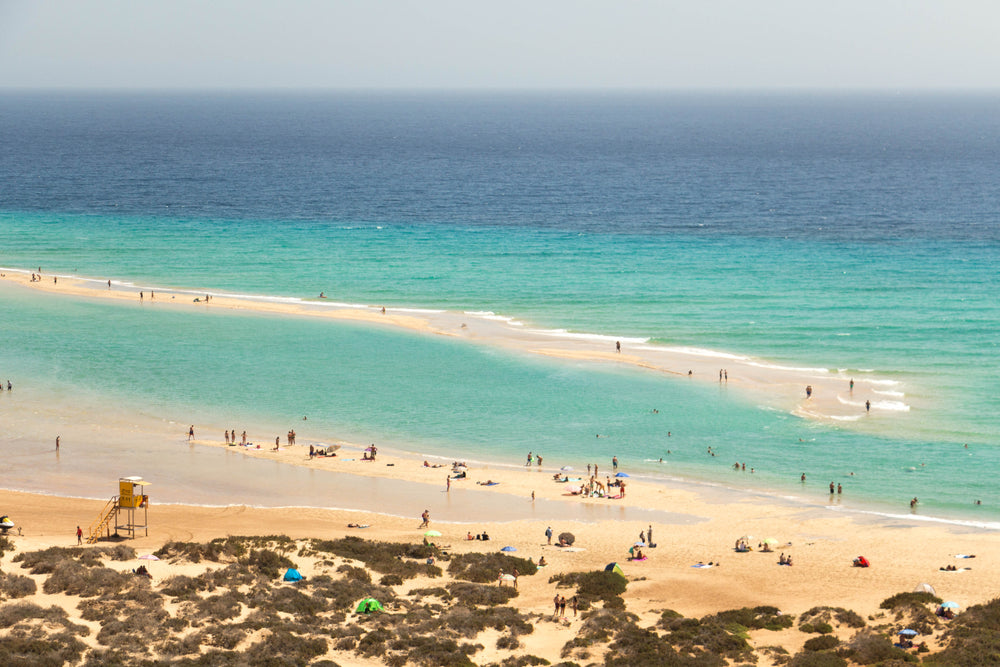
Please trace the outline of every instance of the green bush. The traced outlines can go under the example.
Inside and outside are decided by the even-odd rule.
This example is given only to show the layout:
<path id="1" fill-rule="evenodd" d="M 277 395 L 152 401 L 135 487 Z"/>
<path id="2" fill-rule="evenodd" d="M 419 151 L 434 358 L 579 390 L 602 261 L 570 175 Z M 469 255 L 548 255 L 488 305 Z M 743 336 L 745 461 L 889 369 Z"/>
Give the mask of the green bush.
<path id="1" fill-rule="evenodd" d="M 839 645 L 839 641 L 837 638 L 830 635 L 823 635 L 809 639 L 806 641 L 803 648 L 807 651 L 819 651 L 831 649 Z"/>
<path id="2" fill-rule="evenodd" d="M 893 659 L 911 661 L 916 661 L 914 657 L 903 650 L 894 646 L 892 642 L 884 636 L 869 632 L 860 632 L 848 644 L 848 650 L 844 652 L 853 662 L 866 665 L 880 663 Z"/>
<path id="3" fill-rule="evenodd" d="M 833 632 L 833 628 L 829 623 L 823 622 L 815 622 L 813 623 L 804 623 L 800 624 L 799 628 L 802 632 L 809 633 L 829 634 Z"/>
<path id="4" fill-rule="evenodd" d="M 775 631 L 792 627 L 795 616 L 784 614 L 774 606 L 759 606 L 751 608 L 746 607 L 735 610 L 724 611 L 714 615 L 702 618 L 702 623 L 711 623 L 716 620 L 723 625 L 730 625 L 735 624 L 748 629 L 766 629 Z"/>
<path id="5" fill-rule="evenodd" d="M 929 604 L 941 604 L 942 599 L 928 592 L 907 592 L 894 595 L 882 601 L 880 605 L 880 609 L 895 609 L 900 607 L 913 606 L 919 606 Z"/>
<path id="6" fill-rule="evenodd" d="M 834 653 L 824 652 L 805 652 L 800 653 L 793 657 L 789 663 L 789 667 L 847 667 L 848 664 L 846 660 Z"/>
<path id="7" fill-rule="evenodd" d="M 964 667 L 975 665 L 995 665 L 999 663 L 1000 649 L 1000 599 L 994 599 L 987 603 L 973 606 L 958 615 L 949 623 L 948 628 L 941 638 L 941 644 L 947 647 L 939 653 L 924 657 L 924 664 L 943 667 L 947 666 Z"/>
<path id="8" fill-rule="evenodd" d="M 579 572 L 556 575 L 550 578 L 550 583 L 555 582 L 558 588 L 577 586 L 577 596 L 586 601 L 597 600 L 607 601 L 617 597 L 624 593 L 627 587 L 627 580 L 616 572 L 602 571 L 595 571 L 591 572 Z"/>

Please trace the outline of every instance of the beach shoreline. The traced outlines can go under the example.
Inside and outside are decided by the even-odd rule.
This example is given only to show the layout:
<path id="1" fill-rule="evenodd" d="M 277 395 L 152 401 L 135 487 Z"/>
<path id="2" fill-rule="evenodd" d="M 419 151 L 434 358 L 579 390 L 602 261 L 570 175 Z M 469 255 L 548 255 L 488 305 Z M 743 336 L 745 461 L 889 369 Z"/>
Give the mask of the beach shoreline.
<path id="1" fill-rule="evenodd" d="M 741 354 L 688 347 L 650 344 L 645 339 L 541 329 L 489 312 L 466 312 L 343 303 L 331 298 L 276 297 L 261 295 L 243 295 L 167 287 L 138 285 L 113 279 L 50 274 L 33 281 L 34 271 L 5 267 L 3 279 L 21 287 L 75 297 L 128 301 L 146 306 L 238 311 L 288 316 L 315 317 L 401 329 L 417 334 L 446 336 L 519 353 L 584 363 L 625 365 L 704 384 L 713 383 L 738 392 L 752 400 L 801 418 L 844 428 L 865 429 L 865 419 L 888 420 L 903 418 L 912 409 L 921 409 L 909 398 L 895 397 L 891 400 L 877 392 L 899 381 L 878 378 L 860 370 L 855 377 L 838 369 L 786 366 Z"/>

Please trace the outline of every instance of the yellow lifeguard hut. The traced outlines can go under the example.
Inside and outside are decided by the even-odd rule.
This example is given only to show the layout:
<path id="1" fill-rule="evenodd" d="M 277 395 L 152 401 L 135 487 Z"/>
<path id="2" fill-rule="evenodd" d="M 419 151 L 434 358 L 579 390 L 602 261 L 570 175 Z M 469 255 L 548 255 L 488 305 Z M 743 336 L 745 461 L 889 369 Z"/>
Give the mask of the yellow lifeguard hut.
<path id="1" fill-rule="evenodd" d="M 150 484 L 139 477 L 132 476 L 119 478 L 119 493 L 111 498 L 102 510 L 97 520 L 90 526 L 87 540 L 88 544 L 96 543 L 103 533 L 110 538 L 112 525 L 116 536 L 120 536 L 120 531 L 126 533 L 131 538 L 135 537 L 137 529 L 142 529 L 148 537 L 148 513 L 149 499 L 144 488 Z M 136 519 L 141 519 L 142 523 L 138 523 Z"/>

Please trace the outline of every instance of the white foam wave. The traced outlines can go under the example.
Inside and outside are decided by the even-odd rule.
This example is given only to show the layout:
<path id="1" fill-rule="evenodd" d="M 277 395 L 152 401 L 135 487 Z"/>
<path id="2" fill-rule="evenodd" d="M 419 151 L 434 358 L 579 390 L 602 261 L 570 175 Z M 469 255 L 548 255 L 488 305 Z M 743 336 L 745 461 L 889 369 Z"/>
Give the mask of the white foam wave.
<path id="1" fill-rule="evenodd" d="M 781 365 L 762 362 L 756 362 L 750 361 L 747 365 L 768 369 L 794 372 L 813 373 L 828 374 L 830 371 L 826 368 L 798 367 L 792 367 Z"/>
<path id="2" fill-rule="evenodd" d="M 529 330 L 529 333 L 575 340 L 582 340 L 598 342 L 610 342 L 619 341 L 625 344 L 642 344 L 648 342 L 649 338 L 620 337 L 601 334 L 577 333 L 559 329 Z"/>
<path id="3" fill-rule="evenodd" d="M 392 308 L 391 311 L 394 312 L 410 313 L 425 314 L 440 314 L 448 311 L 441 309 L 432 309 L 410 308 Z"/>
<path id="4" fill-rule="evenodd" d="M 701 348 L 680 346 L 682 347 L 651 347 L 645 349 L 653 349 L 689 355 L 713 358 L 726 359 L 737 361 L 747 361 L 750 357 Z"/>
<path id="5" fill-rule="evenodd" d="M 878 401 L 871 403 L 872 407 L 880 410 L 895 411 L 909 412 L 911 407 L 907 404 L 899 401 Z"/>
<path id="6" fill-rule="evenodd" d="M 901 384 L 901 382 L 896 380 L 884 380 L 868 379 L 863 380 L 869 384 L 883 386 L 897 386 Z"/>
<path id="7" fill-rule="evenodd" d="M 1000 523 L 996 522 L 983 522 L 968 520 L 953 519 L 915 514 L 903 514 L 863 510 L 851 509 L 850 512 L 858 514 L 882 517 L 905 521 L 912 521 L 938 523 L 992 530 L 1000 530 Z M 843 511 L 844 508 L 829 506 L 825 508 L 837 511 Z"/>
<path id="8" fill-rule="evenodd" d="M 904 397 L 905 393 L 903 392 L 887 390 L 873 390 L 873 393 L 888 396 L 900 398 Z"/>
<path id="9" fill-rule="evenodd" d="M 840 421 L 851 422 L 858 421 L 861 417 L 861 415 L 832 415 L 829 417 L 831 420 Z"/>
<path id="10" fill-rule="evenodd" d="M 464 311 L 464 314 L 473 317 L 486 320 L 503 322 L 511 326 L 523 326 L 522 322 L 518 321 L 512 317 L 499 315 L 491 311 Z"/>

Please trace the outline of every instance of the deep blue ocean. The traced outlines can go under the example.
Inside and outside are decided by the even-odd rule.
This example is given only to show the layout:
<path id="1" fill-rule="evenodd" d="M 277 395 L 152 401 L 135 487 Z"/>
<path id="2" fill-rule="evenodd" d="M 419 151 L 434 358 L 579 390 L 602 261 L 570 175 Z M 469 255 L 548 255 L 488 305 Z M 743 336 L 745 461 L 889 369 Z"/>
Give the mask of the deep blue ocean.
<path id="1" fill-rule="evenodd" d="M 325 294 L 343 303 L 495 314 L 534 328 L 697 349 L 726 365 L 727 354 L 864 382 L 875 397 L 873 412 L 842 422 L 806 420 L 751 392 L 609 365 L 549 359 L 379 327 L 237 313 L 181 313 L 0 289 L 0 374 L 67 402 L 75 395 L 175 421 L 225 429 L 236 421 L 283 433 L 305 413 L 313 439 L 342 438 L 424 453 L 519 463 L 528 449 L 576 466 L 617 455 L 639 476 L 676 476 L 822 501 L 827 481 L 844 482 L 847 505 L 905 514 L 909 497 L 920 496 L 922 514 L 979 521 L 1000 521 L 998 434 L 1000 335 L 1000 96 L 741 94 L 456 94 L 438 93 L 220 94 L 0 94 L 0 267 L 106 280 L 143 287 L 288 298 Z M 26 426 L 0 437 L 9 451 L 31 446 Z M 755 476 L 732 473 L 732 461 L 747 461 Z M 6 395 L 0 410 L 12 424 L 14 405 Z M 43 469 L 35 486 L 55 485 Z"/>

